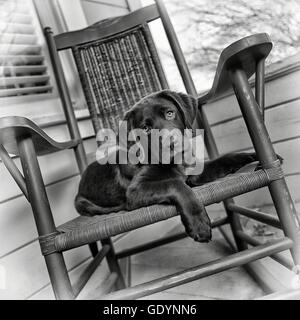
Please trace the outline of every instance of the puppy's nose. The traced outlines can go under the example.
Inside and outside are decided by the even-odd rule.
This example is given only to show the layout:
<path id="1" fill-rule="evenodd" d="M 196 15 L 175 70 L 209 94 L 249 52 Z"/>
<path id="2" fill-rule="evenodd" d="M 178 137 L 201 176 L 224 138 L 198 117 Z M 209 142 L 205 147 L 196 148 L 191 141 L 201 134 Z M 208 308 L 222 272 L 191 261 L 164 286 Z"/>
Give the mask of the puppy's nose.
<path id="1" fill-rule="evenodd" d="M 176 137 L 172 136 L 170 136 L 170 150 L 172 150 L 173 151 L 175 147 L 176 139 Z"/>

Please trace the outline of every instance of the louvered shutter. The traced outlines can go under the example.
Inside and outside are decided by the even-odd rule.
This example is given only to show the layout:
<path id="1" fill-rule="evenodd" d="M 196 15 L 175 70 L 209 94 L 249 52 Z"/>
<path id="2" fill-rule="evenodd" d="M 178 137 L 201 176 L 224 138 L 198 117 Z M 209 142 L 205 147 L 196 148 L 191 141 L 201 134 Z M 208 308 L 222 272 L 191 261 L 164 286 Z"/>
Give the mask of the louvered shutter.
<path id="1" fill-rule="evenodd" d="M 42 40 L 40 32 L 37 32 L 40 27 L 37 21 L 36 13 L 30 0 L 0 0 L 0 97 L 6 97 L 21 96 L 35 94 L 48 93 L 52 91 L 52 87 L 50 83 L 50 78 L 47 72 L 47 67 L 45 59 L 44 49 L 41 44 Z"/>

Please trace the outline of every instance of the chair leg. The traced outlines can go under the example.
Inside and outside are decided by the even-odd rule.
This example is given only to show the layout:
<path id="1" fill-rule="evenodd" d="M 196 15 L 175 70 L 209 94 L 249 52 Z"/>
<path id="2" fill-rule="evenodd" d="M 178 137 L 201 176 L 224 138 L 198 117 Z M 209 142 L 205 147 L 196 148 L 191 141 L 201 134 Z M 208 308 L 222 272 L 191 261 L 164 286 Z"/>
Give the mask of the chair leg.
<path id="1" fill-rule="evenodd" d="M 241 69 L 230 70 L 231 81 L 244 118 L 252 141 L 259 160 L 260 160 L 262 167 L 279 166 L 277 157 L 273 147 L 257 103 L 251 89 L 245 72 Z M 294 241 L 294 244 L 291 253 L 295 264 L 300 266 L 300 239 L 299 220 L 292 200 L 284 178 L 271 182 L 269 188 L 277 213 L 282 225 L 285 235 Z"/>
<path id="2" fill-rule="evenodd" d="M 286 182 L 284 178 L 272 182 L 269 186 L 270 193 L 272 198 L 280 221 L 283 227 L 283 231 L 288 237 L 294 241 L 294 245 L 291 249 L 291 252 L 295 265 L 300 266 L 300 238 L 299 219 L 287 186 Z"/>
<path id="3" fill-rule="evenodd" d="M 57 252 L 44 256 L 51 283 L 55 297 L 56 299 L 61 300 L 66 300 L 75 299 L 75 295 L 73 294 L 73 290 L 70 281 L 68 273 L 62 253 Z"/>
<path id="4" fill-rule="evenodd" d="M 89 248 L 93 257 L 97 257 L 96 256 L 98 253 L 99 252 L 97 242 L 93 242 L 95 243 L 90 243 L 89 246 Z"/>
<path id="5" fill-rule="evenodd" d="M 235 201 L 232 198 L 224 200 L 223 202 L 227 216 L 228 216 L 231 229 L 238 251 L 246 250 L 249 246 L 241 239 L 236 236 L 238 231 L 242 231 L 242 227 L 239 216 L 233 212 L 228 208 L 228 204 L 233 203 Z M 204 129 L 205 134 L 204 139 L 205 137 L 205 145 L 210 159 L 218 158 L 219 154 L 216 143 L 214 138 L 207 118 L 202 106 L 199 109 L 199 114 L 200 118 L 197 122 L 202 124 Z"/>
<path id="6" fill-rule="evenodd" d="M 107 239 L 101 240 L 101 244 L 104 245 L 109 245 L 110 247 L 110 249 L 106 256 L 107 262 L 111 273 L 113 272 L 117 273 L 118 277 L 118 279 L 116 283 L 116 289 L 118 290 L 123 289 L 126 287 L 123 275 L 121 271 L 119 263 L 115 253 L 114 247 L 111 239 L 109 238 Z"/>
<path id="7" fill-rule="evenodd" d="M 27 189 L 28 193 L 28 197 L 31 205 L 38 233 L 40 237 L 57 232 L 50 207 L 44 184 L 37 159 L 35 149 L 31 138 L 29 137 L 19 141 L 18 146 Z M 54 293 L 57 299 L 73 299 L 74 295 L 62 253 L 55 252 L 48 255 L 44 256 Z"/>
<path id="8" fill-rule="evenodd" d="M 248 249 L 248 245 L 242 239 L 238 237 L 237 236 L 238 231 L 243 231 L 243 228 L 240 221 L 240 217 L 235 213 L 231 211 L 228 207 L 228 205 L 234 203 L 233 198 L 232 200 L 231 198 L 224 201 L 225 210 L 228 217 L 231 229 L 238 251 L 240 251 Z"/>

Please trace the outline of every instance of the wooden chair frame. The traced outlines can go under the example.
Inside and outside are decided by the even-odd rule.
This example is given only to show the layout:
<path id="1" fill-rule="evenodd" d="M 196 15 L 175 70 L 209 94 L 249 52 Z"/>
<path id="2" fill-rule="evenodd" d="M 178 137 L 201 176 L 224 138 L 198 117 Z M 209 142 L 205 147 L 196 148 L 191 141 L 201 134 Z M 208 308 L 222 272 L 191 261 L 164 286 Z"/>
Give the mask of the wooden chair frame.
<path id="1" fill-rule="evenodd" d="M 101 239 L 102 247 L 99 252 L 96 244 L 91 240 L 91 248 L 94 259 L 72 287 L 61 250 L 55 249 L 55 240 L 61 233 L 55 225 L 40 170 L 37 156 L 66 149 L 74 150 L 80 172 L 82 173 L 87 165 L 87 160 L 59 57 L 57 51 L 71 48 L 79 43 L 89 42 L 109 36 L 148 22 L 161 18 L 167 36 L 187 92 L 197 97 L 196 90 L 172 25 L 162 1 L 156 0 L 156 4 L 136 11 L 128 15 L 119 18 L 112 23 L 107 22 L 107 26 L 93 26 L 80 31 L 69 32 L 54 37 L 49 27 L 44 30 L 71 138 L 70 142 L 58 143 L 50 138 L 37 126 L 28 119 L 17 117 L 8 117 L 0 119 L 0 155 L 5 165 L 31 205 L 39 236 L 39 240 L 55 295 L 57 299 L 75 299 L 101 261 L 106 257 L 111 273 L 108 291 L 114 285 L 119 290 L 102 297 L 106 299 L 134 299 L 148 295 L 238 266 L 269 256 L 289 269 L 298 272 L 300 263 L 300 244 L 299 221 L 283 175 L 263 120 L 264 96 L 264 61 L 273 46 L 265 33 L 248 37 L 236 42 L 222 52 L 219 62 L 217 75 L 210 91 L 198 100 L 202 106 L 223 93 L 232 86 L 236 95 L 251 138 L 262 167 L 267 174 L 274 168 L 277 175 L 274 179 L 266 182 L 270 191 L 279 219 L 263 213 L 236 205 L 230 197 L 223 201 L 228 217 L 213 221 L 213 227 L 217 227 L 230 223 L 238 252 L 227 257 L 168 276 L 126 289 L 125 283 L 117 260 L 186 237 L 182 233 L 116 253 L 110 238 Z M 260 243 L 243 232 L 238 213 L 284 230 L 285 237 L 265 244 Z M 209 156 L 214 159 L 219 153 L 203 108 L 199 107 L 199 114 L 206 133 L 205 142 Z M 23 174 L 18 170 L 8 153 L 19 155 L 21 159 Z M 290 249 L 293 259 L 293 264 L 277 252 Z M 255 97 L 249 84 L 249 78 L 255 70 Z"/>

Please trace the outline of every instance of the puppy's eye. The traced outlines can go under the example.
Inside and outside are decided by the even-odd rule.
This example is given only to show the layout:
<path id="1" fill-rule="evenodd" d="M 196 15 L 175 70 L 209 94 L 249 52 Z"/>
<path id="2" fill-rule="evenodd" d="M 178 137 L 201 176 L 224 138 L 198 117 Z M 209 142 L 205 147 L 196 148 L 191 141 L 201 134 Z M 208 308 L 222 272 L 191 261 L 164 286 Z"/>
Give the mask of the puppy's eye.
<path id="1" fill-rule="evenodd" d="M 170 110 L 166 112 L 165 115 L 166 119 L 169 120 L 173 120 L 175 117 L 175 112 L 171 110 Z"/>
<path id="2" fill-rule="evenodd" d="M 146 125 L 142 127 L 143 131 L 147 134 L 149 134 L 151 130 L 151 127 Z"/>

